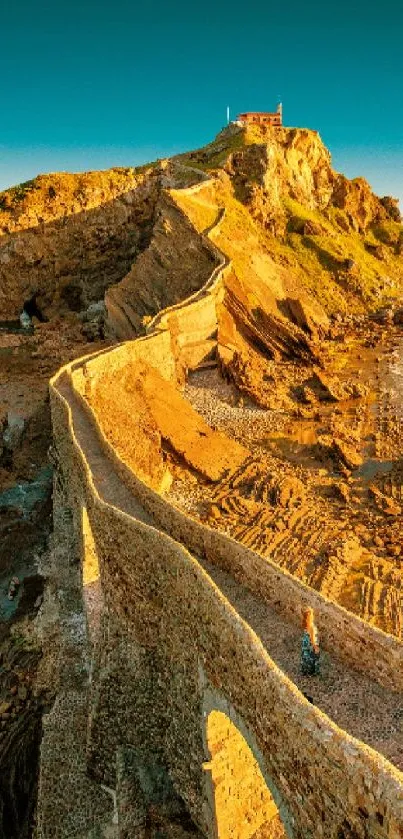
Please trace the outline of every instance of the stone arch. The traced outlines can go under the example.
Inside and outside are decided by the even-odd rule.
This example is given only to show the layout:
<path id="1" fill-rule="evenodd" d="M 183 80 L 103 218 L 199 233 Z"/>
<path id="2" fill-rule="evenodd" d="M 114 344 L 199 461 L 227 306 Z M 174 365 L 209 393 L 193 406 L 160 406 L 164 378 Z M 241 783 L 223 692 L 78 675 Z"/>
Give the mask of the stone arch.
<path id="1" fill-rule="evenodd" d="M 290 820 L 272 784 L 269 785 L 261 770 L 260 761 L 255 756 L 244 735 L 230 717 L 222 710 L 212 709 L 205 717 L 205 740 L 210 759 L 202 766 L 208 774 L 210 788 L 211 834 L 216 839 L 291 839 L 292 834 L 284 825 Z"/>

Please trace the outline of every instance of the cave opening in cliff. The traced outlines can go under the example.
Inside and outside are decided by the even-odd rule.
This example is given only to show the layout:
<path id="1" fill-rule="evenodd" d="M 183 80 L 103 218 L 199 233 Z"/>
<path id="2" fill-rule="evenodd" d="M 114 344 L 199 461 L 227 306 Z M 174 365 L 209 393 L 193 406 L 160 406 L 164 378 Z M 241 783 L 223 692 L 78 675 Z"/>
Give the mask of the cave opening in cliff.
<path id="1" fill-rule="evenodd" d="M 35 291 L 31 296 L 24 301 L 23 305 L 23 309 L 26 313 L 32 319 L 34 316 L 41 323 L 49 321 L 48 319 L 44 314 L 38 302 L 39 291 Z"/>
<path id="2" fill-rule="evenodd" d="M 287 839 L 288 835 L 283 824 L 278 808 L 263 776 L 258 763 L 251 749 L 242 734 L 225 713 L 215 710 L 210 712 L 207 721 L 207 742 L 211 760 L 203 767 L 210 771 L 214 797 L 215 835 L 218 839 Z"/>

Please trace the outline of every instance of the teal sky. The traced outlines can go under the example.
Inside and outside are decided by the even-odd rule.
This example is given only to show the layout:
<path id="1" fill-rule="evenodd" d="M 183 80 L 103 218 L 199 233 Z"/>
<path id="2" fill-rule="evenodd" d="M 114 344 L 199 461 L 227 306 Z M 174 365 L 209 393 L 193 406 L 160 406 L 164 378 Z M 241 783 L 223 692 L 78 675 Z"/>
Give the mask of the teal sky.
<path id="1" fill-rule="evenodd" d="M 233 117 L 242 110 L 273 110 L 281 96 L 285 124 L 317 129 L 332 153 L 335 167 L 349 176 L 364 175 L 379 194 L 393 194 L 403 200 L 403 132 L 402 59 L 403 7 L 399 0 L 386 0 L 371 11 L 371 1 L 340 0 L 336 3 L 290 1 L 273 4 L 268 0 L 199 2 L 150 0 L 118 0 L 114 3 L 91 0 L 28 1 L 2 0 L 0 67 L 2 86 L 0 118 L 0 189 L 30 178 L 39 172 L 63 170 L 76 171 L 120 165 L 132 165 L 200 146 L 212 139 L 225 122 L 227 103 Z"/>

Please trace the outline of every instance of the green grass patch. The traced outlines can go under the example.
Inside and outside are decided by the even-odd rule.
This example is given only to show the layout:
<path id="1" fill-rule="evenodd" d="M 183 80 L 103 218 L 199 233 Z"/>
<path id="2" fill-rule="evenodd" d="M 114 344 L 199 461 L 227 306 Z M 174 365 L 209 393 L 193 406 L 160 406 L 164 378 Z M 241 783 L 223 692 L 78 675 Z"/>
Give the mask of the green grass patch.
<path id="1" fill-rule="evenodd" d="M 403 235 L 403 226 L 398 222 L 391 220 L 386 220 L 371 227 L 371 232 L 373 237 L 384 244 L 390 246 L 396 245 Z"/>
<path id="2" fill-rule="evenodd" d="M 223 167 L 231 153 L 241 149 L 246 145 L 245 140 L 245 132 L 241 130 L 238 132 L 227 136 L 219 134 L 217 138 L 211 143 L 202 148 L 195 151 L 178 156 L 178 158 L 183 165 L 190 167 L 195 167 L 207 172 Z"/>
<path id="3" fill-rule="evenodd" d="M 0 194 L 0 210 L 7 211 L 12 209 L 13 205 L 17 204 L 24 200 L 29 193 L 39 188 L 37 181 L 37 179 L 32 179 L 21 183 L 1 193 Z"/>

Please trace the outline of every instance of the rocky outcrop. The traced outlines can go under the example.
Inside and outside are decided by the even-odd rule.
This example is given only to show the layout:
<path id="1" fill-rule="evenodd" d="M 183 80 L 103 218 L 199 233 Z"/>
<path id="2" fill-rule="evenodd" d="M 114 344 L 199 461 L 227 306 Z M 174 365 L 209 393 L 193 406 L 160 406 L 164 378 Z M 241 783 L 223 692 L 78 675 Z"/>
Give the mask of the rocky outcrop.
<path id="1" fill-rule="evenodd" d="M 189 221 L 166 193 L 159 200 L 157 215 L 148 247 L 138 257 L 130 270 L 120 283 L 111 287 L 106 294 L 106 304 L 108 311 L 108 326 L 111 333 L 120 339 L 130 338 L 142 332 L 149 320 L 161 310 L 184 299 L 201 287 L 208 279 L 217 263 L 214 253 L 208 245 L 203 236 L 199 235 Z"/>
<path id="2" fill-rule="evenodd" d="M 32 819 L 36 803 L 37 783 L 37 770 L 42 729 L 42 709 L 40 701 L 31 694 L 31 683 L 39 657 L 37 652 L 21 650 L 17 642 L 9 641 L 0 647 L 0 658 L 3 674 L 0 696 L 0 835 L 6 839 L 12 839 L 17 836 L 21 839 L 27 839 L 32 836 Z"/>
<path id="3" fill-rule="evenodd" d="M 385 196 L 380 199 L 381 204 L 382 204 L 386 211 L 387 216 L 394 221 L 401 223 L 402 218 L 399 206 L 399 200 L 390 196 Z"/>
<path id="4" fill-rule="evenodd" d="M 232 179 L 237 197 L 249 206 L 253 215 L 269 229 L 278 233 L 285 225 L 283 201 L 290 198 L 308 208 L 322 212 L 334 207 L 344 210 L 347 227 L 362 233 L 372 224 L 388 218 L 396 222 L 401 221 L 397 200 L 388 196 L 381 198 L 375 196 L 366 180 L 362 178 L 350 180 L 332 170 L 330 154 L 317 132 L 305 129 L 277 129 L 260 127 L 256 136 L 246 133 L 246 145 L 230 155 L 225 167 Z M 298 232 L 304 235 L 320 235 L 327 232 L 325 226 L 309 218 L 300 222 Z"/>
<path id="5" fill-rule="evenodd" d="M 177 303 L 202 286 L 215 264 L 214 258 L 192 225 L 201 232 L 205 228 L 188 223 L 186 208 L 183 213 L 168 193 L 196 183 L 211 190 L 206 206 L 233 212 L 238 231 L 231 243 L 236 247 L 237 235 L 248 249 L 254 224 L 251 247 L 256 256 L 251 267 L 263 275 L 269 258 L 279 266 L 286 266 L 292 281 L 283 296 L 289 296 L 291 319 L 306 332 L 312 333 L 311 317 L 307 319 L 298 304 L 304 285 L 314 303 L 328 310 L 349 298 L 373 295 L 402 276 L 398 261 L 403 238 L 399 237 L 399 213 L 394 198 L 377 199 L 364 179 L 349 180 L 333 171 L 329 154 L 317 132 L 304 129 L 240 129 L 231 125 L 207 148 L 139 169 L 112 169 L 105 172 L 44 175 L 0 194 L 0 309 L 4 318 L 15 318 L 35 294 L 39 315 L 51 317 L 56 313 L 85 310 L 90 304 L 102 300 L 106 291 L 110 335 L 123 339 L 143 332 L 146 321 L 167 306 Z M 370 232 L 358 253 L 356 238 L 350 245 L 344 234 L 362 234 L 370 228 Z M 95 327 L 84 328 L 90 340 L 101 336 Z M 280 249 L 262 233 L 284 243 Z M 345 271 L 346 260 L 354 262 L 354 271 Z M 226 179 L 228 196 L 222 201 L 222 187 Z M 219 177 L 211 180 L 209 170 L 219 171 Z"/>
<path id="6" fill-rule="evenodd" d="M 368 182 L 363 178 L 357 178 L 353 180 L 349 180 L 343 175 L 338 175 L 335 180 L 333 192 L 331 198 L 331 204 L 345 211 L 351 227 L 358 232 L 363 233 L 371 223 L 387 218 L 388 214 L 388 208 L 395 216 L 395 204 L 385 203 L 374 195 Z"/>
<path id="7" fill-rule="evenodd" d="M 330 154 L 323 144 L 317 132 L 304 129 L 268 129 L 260 129 L 260 141 L 235 152 L 230 156 L 226 169 L 232 177 L 237 194 L 259 212 L 259 201 L 263 202 L 266 217 L 282 211 L 282 199 L 290 197 L 310 207 L 325 208 L 330 201 L 334 187 L 335 175 L 331 167 Z"/>
<path id="8" fill-rule="evenodd" d="M 257 297 L 251 306 L 248 297 L 249 289 L 233 274 L 226 279 L 223 307 L 219 321 L 219 338 L 220 350 L 224 364 L 230 360 L 231 348 L 236 349 L 238 332 L 253 347 L 258 350 L 266 358 L 278 360 L 288 358 L 312 359 L 314 355 L 314 348 L 305 331 L 292 320 L 282 314 L 280 306 L 276 305 L 275 301 L 270 301 L 270 286 L 266 299 L 259 305 L 260 301 Z"/>
<path id="9" fill-rule="evenodd" d="M 114 170 L 77 175 L 40 176 L 21 192 L 16 188 L 0 195 L 0 279 L 0 309 L 3 318 L 13 318 L 19 315 L 25 301 L 37 293 L 37 304 L 40 310 L 49 316 L 64 310 L 80 311 L 90 303 L 103 298 L 105 289 L 125 276 L 138 254 L 146 245 L 153 223 L 155 206 L 159 192 L 159 169 L 150 169 L 137 175 L 134 170 Z"/>

